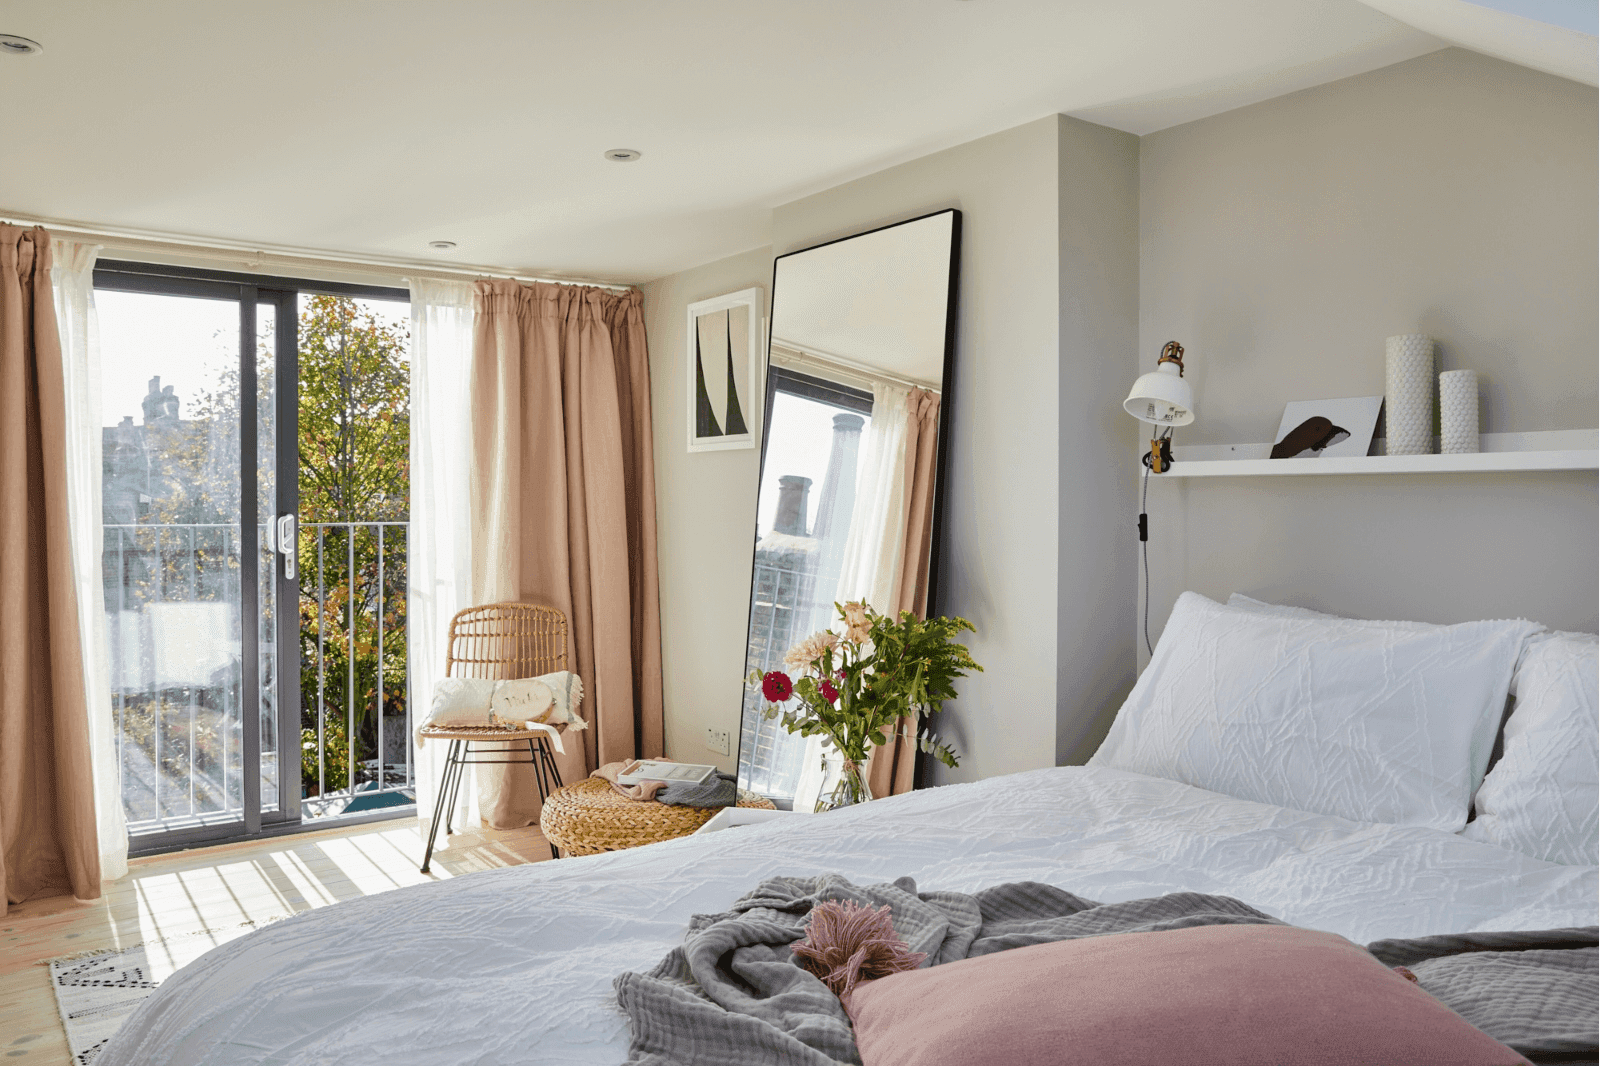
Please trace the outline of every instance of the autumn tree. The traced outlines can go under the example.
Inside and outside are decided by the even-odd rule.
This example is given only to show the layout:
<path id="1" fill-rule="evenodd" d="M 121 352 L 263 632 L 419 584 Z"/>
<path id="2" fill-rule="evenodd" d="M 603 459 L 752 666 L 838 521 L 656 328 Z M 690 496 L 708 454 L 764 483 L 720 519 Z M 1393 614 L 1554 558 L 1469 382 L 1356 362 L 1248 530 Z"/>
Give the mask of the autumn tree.
<path id="1" fill-rule="evenodd" d="M 315 295 L 302 298 L 299 329 L 300 638 L 304 784 L 310 793 L 348 787 L 350 764 L 378 758 L 378 714 L 387 715 L 393 732 L 406 707 L 405 580 L 406 532 L 404 525 L 374 525 L 406 522 L 409 496 L 409 332 L 347 296 Z M 319 757 L 317 728 L 319 681 L 326 723 Z"/>

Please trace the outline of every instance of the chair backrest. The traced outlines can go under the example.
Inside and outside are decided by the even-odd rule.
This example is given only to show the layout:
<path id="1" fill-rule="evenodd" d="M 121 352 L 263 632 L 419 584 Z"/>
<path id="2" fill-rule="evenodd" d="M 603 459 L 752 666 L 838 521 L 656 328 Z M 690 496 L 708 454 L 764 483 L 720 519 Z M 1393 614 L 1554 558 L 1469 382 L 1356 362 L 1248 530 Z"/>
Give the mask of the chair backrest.
<path id="1" fill-rule="evenodd" d="M 448 635 L 447 676 L 506 680 L 537 676 L 569 668 L 567 651 L 568 623 L 565 614 L 556 608 L 522 603 L 497 603 L 467 608 L 457 613 L 451 621 Z"/>

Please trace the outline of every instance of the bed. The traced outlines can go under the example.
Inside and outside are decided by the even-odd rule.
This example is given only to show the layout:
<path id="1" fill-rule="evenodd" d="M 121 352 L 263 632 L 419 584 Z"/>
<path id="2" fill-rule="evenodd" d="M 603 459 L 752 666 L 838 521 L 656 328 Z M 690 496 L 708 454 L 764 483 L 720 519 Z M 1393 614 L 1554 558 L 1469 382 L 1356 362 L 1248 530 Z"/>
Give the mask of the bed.
<path id="1" fill-rule="evenodd" d="M 303 914 L 217 948 L 170 978 L 121 1029 L 98 1061 L 103 1066 L 404 1062 L 416 1066 L 542 1062 L 619 1064 L 628 1056 L 628 1021 L 617 1007 L 611 981 L 622 971 L 648 969 L 681 940 L 691 914 L 718 912 L 769 875 L 838 872 L 860 884 L 911 875 L 921 887 L 970 891 L 1007 881 L 1040 880 L 1092 899 L 1112 903 L 1185 890 L 1233 896 L 1290 923 L 1341 934 L 1357 943 L 1444 933 L 1594 925 L 1597 911 L 1597 868 L 1554 863 L 1436 829 L 1361 822 L 1242 800 L 1153 776 L 1094 766 L 1045 769 L 898 796 L 824 815 L 793 818 L 626 851 L 507 869 L 370 897 Z"/>
<path id="2" fill-rule="evenodd" d="M 97 1066 L 404 1062 L 416 1066 L 542 1062 L 621 1064 L 629 1057 L 630 1030 L 612 983 L 621 973 L 646 971 L 683 942 L 692 915 L 721 913 L 769 878 L 837 874 L 859 886 L 912 877 L 918 890 L 972 893 L 1011 882 L 1037 882 L 1104 905 L 1181 893 L 1231 897 L 1278 921 L 1344 937 L 1356 944 L 1454 934 L 1572 929 L 1596 925 L 1600 822 L 1596 766 L 1599 641 L 1514 620 L 1444 626 L 1356 621 L 1246 601 L 1222 605 L 1187 592 L 1174 608 L 1156 652 L 1089 766 L 1037 770 L 911 793 L 814 816 L 799 815 L 626 851 L 520 867 L 382 894 L 303 914 L 218 947 L 162 984 L 104 1048 Z M 1506 753 L 1491 771 L 1489 751 L 1499 733 Z M 1502 730 L 1501 719 L 1510 693 L 1517 701 Z"/>

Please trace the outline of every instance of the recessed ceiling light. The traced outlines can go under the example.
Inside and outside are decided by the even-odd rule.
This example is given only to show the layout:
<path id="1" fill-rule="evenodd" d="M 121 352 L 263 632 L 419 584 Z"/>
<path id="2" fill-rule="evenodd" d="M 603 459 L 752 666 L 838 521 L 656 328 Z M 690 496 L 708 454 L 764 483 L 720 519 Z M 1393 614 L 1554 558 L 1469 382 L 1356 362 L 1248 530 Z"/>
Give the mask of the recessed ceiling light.
<path id="1" fill-rule="evenodd" d="M 0 34 L 0 53 L 19 55 L 35 54 L 42 51 L 42 46 L 37 42 L 27 38 L 8 34 Z"/>
<path id="2" fill-rule="evenodd" d="M 428 247 L 437 251 L 449 251 L 455 249 L 457 246 L 456 242 L 447 240 L 436 240 L 428 242 Z"/>
<path id="3" fill-rule="evenodd" d="M 617 148 L 605 152 L 604 157 L 608 160 L 616 162 L 630 162 L 639 160 L 642 156 L 642 152 L 633 149 Z"/>

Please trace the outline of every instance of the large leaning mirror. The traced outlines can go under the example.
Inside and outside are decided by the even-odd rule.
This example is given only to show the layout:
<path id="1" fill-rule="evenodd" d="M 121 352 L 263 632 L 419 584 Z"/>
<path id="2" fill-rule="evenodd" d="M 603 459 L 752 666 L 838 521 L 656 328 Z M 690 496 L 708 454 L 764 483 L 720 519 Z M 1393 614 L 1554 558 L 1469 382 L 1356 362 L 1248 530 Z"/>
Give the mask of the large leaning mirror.
<path id="1" fill-rule="evenodd" d="M 835 625 L 834 603 L 860 599 L 887 615 L 909 610 L 925 616 L 936 593 L 946 385 L 953 357 L 960 212 L 947 210 L 781 256 L 775 261 L 761 464 L 745 672 L 780 669 L 789 649 L 813 632 Z M 742 708 L 738 774 L 740 786 L 768 796 L 780 806 L 807 809 L 827 782 L 818 742 L 787 733 L 779 720 L 764 718 L 759 690 L 746 689 Z M 916 760 L 910 744 L 892 760 L 895 781 L 882 792 L 909 790 Z"/>

